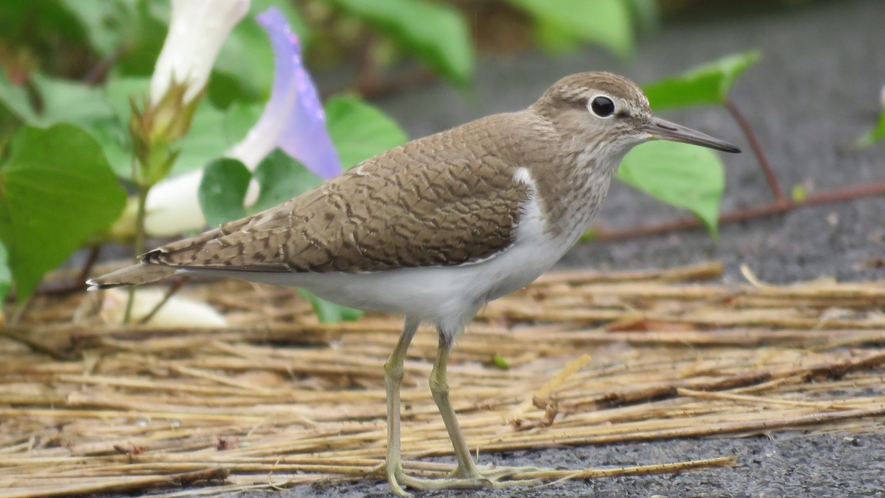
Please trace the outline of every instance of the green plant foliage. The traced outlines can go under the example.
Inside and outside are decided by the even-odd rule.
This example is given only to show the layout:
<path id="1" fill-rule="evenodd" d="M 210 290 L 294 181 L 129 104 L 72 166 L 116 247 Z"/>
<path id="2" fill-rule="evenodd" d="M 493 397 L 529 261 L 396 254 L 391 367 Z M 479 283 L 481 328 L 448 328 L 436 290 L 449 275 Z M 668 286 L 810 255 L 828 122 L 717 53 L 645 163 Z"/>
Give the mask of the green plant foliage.
<path id="1" fill-rule="evenodd" d="M 330 99 L 325 105 L 328 132 L 344 169 L 352 167 L 360 162 L 406 142 L 408 138 L 400 126 L 381 111 L 358 98 L 349 96 L 338 96 Z"/>
<path id="2" fill-rule="evenodd" d="M 648 98 L 653 110 L 658 111 L 669 108 L 699 105 L 719 105 L 725 103 L 732 85 L 739 75 L 759 59 L 759 54 L 756 50 L 727 56 L 691 69 L 681 75 L 673 77 L 669 77 L 643 86 L 643 90 Z"/>
<path id="3" fill-rule="evenodd" d="M 31 78 L 41 102 L 41 112 L 33 108 L 24 88 L 12 85 L 4 76 L 0 76 L 0 102 L 24 122 L 36 126 L 49 126 L 56 123 L 65 122 L 89 127 L 98 122 L 102 122 L 113 118 L 113 111 L 104 100 L 101 90 L 79 83 L 47 77 L 38 73 L 32 73 Z"/>
<path id="4" fill-rule="evenodd" d="M 170 16 L 170 3 L 165 0 L 60 0 L 61 4 L 78 20 L 88 35 L 89 42 L 95 51 L 105 57 L 119 51 L 120 56 L 116 68 L 125 74 L 138 75 L 147 75 L 151 73 L 165 37 Z"/>
<path id="5" fill-rule="evenodd" d="M 128 179 L 132 177 L 133 160 L 132 155 L 132 139 L 129 133 L 128 125 L 131 109 L 131 99 L 141 104 L 148 95 L 150 84 L 149 78 L 141 77 L 121 77 L 112 79 L 104 86 L 104 99 L 107 105 L 113 110 L 114 116 L 113 121 L 102 127 L 97 127 L 90 130 L 101 144 L 108 160 L 115 173 L 122 178 Z"/>
<path id="6" fill-rule="evenodd" d="M 229 158 L 220 158 L 211 162 L 205 167 L 198 194 L 201 207 L 204 216 L 210 226 L 216 227 L 224 223 L 245 217 L 247 214 L 244 202 L 249 184 L 252 178 L 252 174 L 240 160 Z"/>
<path id="7" fill-rule="evenodd" d="M 509 370 L 509 364 L 506 359 L 502 356 L 498 354 L 494 354 L 492 358 L 492 363 L 498 368 L 504 370 Z"/>
<path id="8" fill-rule="evenodd" d="M 724 189 L 724 168 L 718 154 L 708 149 L 686 144 L 662 141 L 657 141 L 641 145 L 633 149 L 624 159 L 617 175 L 619 179 L 639 190 L 645 192 L 666 203 L 687 209 L 702 221 L 706 228 L 713 236 L 717 238 L 719 208 Z"/>
<path id="9" fill-rule="evenodd" d="M 857 143 L 858 147 L 866 147 L 880 140 L 885 139 L 885 110 L 884 108 L 880 115 L 878 123 L 875 127 L 859 138 Z"/>
<path id="10" fill-rule="evenodd" d="M 209 98 L 218 106 L 224 108 L 235 102 L 256 102 L 265 100 L 269 97 L 274 75 L 274 55 L 266 32 L 257 22 L 255 16 L 274 5 L 283 13 L 303 48 L 307 46 L 309 41 L 309 33 L 306 25 L 290 1 L 282 0 L 251 0 L 250 11 L 232 31 L 220 50 L 207 90 Z"/>
<path id="11" fill-rule="evenodd" d="M 33 78 L 34 84 L 43 102 L 42 112 L 38 113 L 30 105 L 24 90 L 11 84 L 4 80 L 0 80 L 0 101 L 23 121 L 36 126 L 49 126 L 56 123 L 66 122 L 78 125 L 87 131 L 101 144 L 114 171 L 122 178 L 131 178 L 131 140 L 128 133 L 128 124 L 130 112 L 130 98 L 142 102 L 147 95 L 150 83 L 149 78 L 116 78 L 111 80 L 103 90 L 79 83 L 51 78 L 34 73 Z M 240 134 L 233 136 L 227 132 L 225 114 L 207 101 L 199 103 L 187 135 L 175 144 L 175 148 L 181 151 L 170 174 L 175 175 L 198 169 L 243 138 Z"/>
<path id="12" fill-rule="evenodd" d="M 0 42 L 3 46 L 2 53 L 2 64 L 7 73 L 14 79 L 25 75 L 32 63 L 37 63 L 43 71 L 63 70 L 71 66 L 71 54 L 80 54 L 83 49 L 88 48 L 87 34 L 75 17 L 56 0 L 1 0 L 0 8 Z"/>
<path id="13" fill-rule="evenodd" d="M 29 297 L 44 274 L 59 265 L 96 233 L 108 227 L 119 215 L 125 204 L 126 192 L 120 187 L 97 142 L 84 130 L 69 124 L 56 124 L 46 130 L 24 125 L 13 139 L 9 158 L 0 168 L 0 238 L 9 252 L 9 262 L 17 287 L 18 299 Z"/>
<path id="14" fill-rule="evenodd" d="M 338 323 L 344 321 L 354 321 L 360 318 L 364 313 L 363 311 L 339 305 L 326 301 L 303 289 L 298 289 L 299 294 L 309 301 L 320 322 L 323 323 Z"/>
<path id="15" fill-rule="evenodd" d="M 439 73 L 454 83 L 462 85 L 468 83 L 474 68 L 475 58 L 467 24 L 459 12 L 451 6 L 419 0 L 324 0 L 329 3 L 362 20 L 391 38 L 407 51 L 414 54 Z"/>
<path id="16" fill-rule="evenodd" d="M 623 57 L 629 56 L 633 49 L 632 0 L 597 0 L 590 2 L 583 0 L 508 0 L 512 4 L 534 16 L 537 37 L 539 42 L 546 47 L 553 50 L 563 50 L 573 48 L 582 41 L 588 41 L 602 45 Z"/>
<path id="17" fill-rule="evenodd" d="M 9 267 L 8 254 L 5 245 L 0 241 L 0 310 L 2 310 L 3 304 L 11 288 L 12 282 L 12 275 Z"/>
<path id="18" fill-rule="evenodd" d="M 181 174 L 201 168 L 209 161 L 215 158 L 241 140 L 243 136 L 233 136 L 228 133 L 225 127 L 225 113 L 218 109 L 209 101 L 204 101 L 199 104 L 193 118 L 189 131 L 182 139 L 175 143 L 174 147 L 181 151 L 170 173 L 172 176 Z"/>
<path id="19" fill-rule="evenodd" d="M 322 180 L 284 152 L 277 148 L 261 162 L 253 174 L 239 159 L 223 158 L 212 161 L 205 169 L 198 193 L 202 211 L 209 225 L 214 226 L 266 210 L 290 199 L 320 184 Z M 248 187 L 254 176 L 259 186 L 259 196 L 255 203 L 247 208 L 244 204 Z"/>
<path id="20" fill-rule="evenodd" d="M 244 104 L 236 108 L 242 112 L 233 118 L 228 115 L 232 112 L 224 112 L 215 107 L 210 101 L 203 101 L 198 105 L 187 134 L 173 145 L 180 152 L 170 173 L 173 176 L 199 169 L 242 139 L 248 129 L 257 119 L 252 108 Z M 106 105 L 112 109 L 114 115 L 112 119 L 88 129 L 101 143 L 115 172 L 122 178 L 131 178 L 131 166 L 132 162 L 131 141 L 128 131 L 128 123 L 131 109 L 129 100 L 134 99 L 140 105 L 148 95 L 150 84 L 149 78 L 133 77 L 113 78 L 105 88 L 103 97 Z"/>
<path id="21" fill-rule="evenodd" d="M 246 136 L 248 132 L 258 121 L 262 114 L 265 104 L 259 104 L 240 102 L 236 102 L 226 109 L 224 116 L 223 125 L 224 132 L 226 136 L 241 140 Z"/>
<path id="22" fill-rule="evenodd" d="M 263 160 L 256 169 L 253 175 L 259 185 L 259 195 L 251 209 L 252 212 L 259 212 L 275 206 L 301 194 L 322 183 L 322 179 L 308 170 L 300 163 L 289 156 L 280 149 L 276 149 Z"/>
<path id="23" fill-rule="evenodd" d="M 104 90 L 73 81 L 53 78 L 35 72 L 31 77 L 34 87 L 42 103 L 41 113 L 33 108 L 24 88 L 12 85 L 0 73 L 0 102 L 23 122 L 34 126 L 45 127 L 64 122 L 74 124 L 88 132 L 100 143 L 111 166 L 119 176 L 126 178 L 131 177 L 131 156 L 127 124 L 129 109 L 128 94 L 123 94 L 124 89 L 136 95 L 135 89 L 149 84 L 147 79 L 114 79 Z"/>
<path id="24" fill-rule="evenodd" d="M 650 31 L 657 28 L 659 23 L 657 0 L 625 0 L 630 12 L 634 23 L 639 31 Z"/>

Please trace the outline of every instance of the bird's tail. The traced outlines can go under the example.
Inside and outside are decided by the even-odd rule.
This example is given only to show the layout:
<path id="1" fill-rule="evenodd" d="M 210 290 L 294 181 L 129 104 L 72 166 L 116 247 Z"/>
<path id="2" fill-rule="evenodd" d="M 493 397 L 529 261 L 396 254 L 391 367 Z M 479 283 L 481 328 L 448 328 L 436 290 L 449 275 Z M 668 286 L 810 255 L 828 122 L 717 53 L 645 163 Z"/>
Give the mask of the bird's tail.
<path id="1" fill-rule="evenodd" d="M 102 289 L 122 286 L 137 285 L 154 282 L 173 274 L 176 270 L 176 268 L 158 265 L 142 263 L 125 268 L 87 281 L 90 290 Z"/>

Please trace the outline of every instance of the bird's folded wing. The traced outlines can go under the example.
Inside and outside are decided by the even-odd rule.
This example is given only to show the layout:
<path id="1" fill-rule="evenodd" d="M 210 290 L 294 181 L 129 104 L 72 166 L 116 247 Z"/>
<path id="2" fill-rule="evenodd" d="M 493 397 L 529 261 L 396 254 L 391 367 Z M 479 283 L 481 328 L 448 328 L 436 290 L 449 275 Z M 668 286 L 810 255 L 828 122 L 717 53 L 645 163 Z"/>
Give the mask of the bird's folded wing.
<path id="1" fill-rule="evenodd" d="M 145 255 L 144 262 L 177 267 L 250 271 L 331 272 L 368 272 L 411 267 L 447 266 L 482 260 L 508 247 L 513 241 L 521 210 L 530 193 L 526 184 L 513 181 L 512 172 L 516 169 L 497 157 L 479 156 L 469 150 L 445 161 L 428 161 L 437 144 L 425 143 L 423 148 L 400 148 L 363 163 L 299 197 L 262 213 L 226 224 L 215 230 L 162 247 Z"/>

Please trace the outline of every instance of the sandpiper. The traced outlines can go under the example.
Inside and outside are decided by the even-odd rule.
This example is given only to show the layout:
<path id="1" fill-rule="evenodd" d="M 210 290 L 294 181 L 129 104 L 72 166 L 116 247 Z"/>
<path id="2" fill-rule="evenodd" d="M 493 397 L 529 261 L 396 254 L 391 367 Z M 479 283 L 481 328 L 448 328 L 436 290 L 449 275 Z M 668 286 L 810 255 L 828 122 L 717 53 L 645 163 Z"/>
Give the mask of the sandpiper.
<path id="1" fill-rule="evenodd" d="M 404 314 L 405 324 L 398 343 L 384 367 L 387 393 L 388 447 L 384 468 L 393 493 L 408 497 L 402 485 L 418 489 L 462 488 L 509 485 L 517 469 L 480 469 L 473 460 L 449 399 L 446 371 L 450 350 L 465 326 L 485 304 L 527 285 L 556 263 L 589 226 L 606 195 L 612 175 L 629 149 L 646 141 L 663 139 L 698 145 L 728 152 L 740 152 L 736 146 L 653 116 L 643 91 L 628 79 L 606 72 L 572 74 L 556 82 L 533 105 L 522 111 L 489 116 L 398 147 L 367 160 L 319 186 L 276 207 L 193 237 L 160 247 L 141 256 L 141 263 L 89 281 L 92 288 L 145 284 L 172 274 L 223 276 L 255 282 L 304 288 L 330 301 L 355 308 Z M 421 322 L 429 322 L 438 329 L 439 349 L 430 378 L 430 388 L 454 447 L 457 466 L 451 478 L 431 480 L 414 478 L 403 473 L 400 448 L 400 385 L 404 374 L 403 362 L 411 340 Z"/>

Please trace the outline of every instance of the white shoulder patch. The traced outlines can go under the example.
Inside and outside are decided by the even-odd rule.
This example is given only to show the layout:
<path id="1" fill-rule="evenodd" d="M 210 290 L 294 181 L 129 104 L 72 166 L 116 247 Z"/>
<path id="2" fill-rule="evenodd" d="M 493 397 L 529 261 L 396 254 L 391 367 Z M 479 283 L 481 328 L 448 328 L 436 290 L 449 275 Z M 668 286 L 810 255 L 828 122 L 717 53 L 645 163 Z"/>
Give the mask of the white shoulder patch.
<path id="1" fill-rule="evenodd" d="M 519 167 L 516 171 L 513 176 L 513 181 L 517 183 L 521 183 L 529 186 L 532 190 L 536 190 L 536 185 L 529 171 L 526 167 Z"/>
<path id="2" fill-rule="evenodd" d="M 537 186 L 529 170 L 525 167 L 519 167 L 513 175 L 513 182 L 526 185 L 530 190 L 528 200 L 521 205 L 522 215 L 517 226 L 515 241 L 517 244 L 524 243 L 528 240 L 535 240 L 543 237 L 546 230 L 546 221 L 538 197 Z"/>

